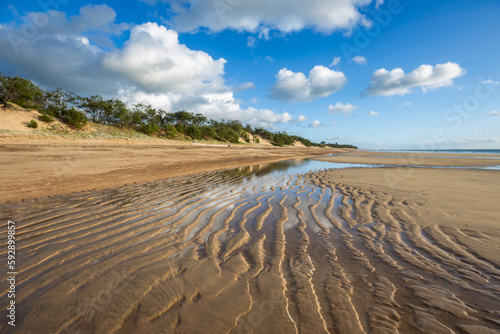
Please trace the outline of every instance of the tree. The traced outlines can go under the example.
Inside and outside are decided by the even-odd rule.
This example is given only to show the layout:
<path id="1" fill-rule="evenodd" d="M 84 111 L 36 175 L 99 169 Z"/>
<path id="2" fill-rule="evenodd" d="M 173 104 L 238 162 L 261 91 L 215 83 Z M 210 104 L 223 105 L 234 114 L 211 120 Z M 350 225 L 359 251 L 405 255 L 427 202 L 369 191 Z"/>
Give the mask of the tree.
<path id="1" fill-rule="evenodd" d="M 14 77 L 4 76 L 0 73 L 0 102 L 5 105 L 9 102 L 12 102 L 24 108 L 32 108 L 42 103 L 44 95 L 44 91 L 34 84 L 29 80 L 21 78 L 17 76 Z"/>
<path id="2" fill-rule="evenodd" d="M 91 117 L 93 122 L 102 122 L 104 118 L 104 113 L 105 105 L 104 101 L 102 97 L 98 95 L 96 95 L 86 98 L 82 98 L 82 102 L 80 105 L 81 108 L 83 108 L 84 112 Z"/>
<path id="3" fill-rule="evenodd" d="M 185 111 L 178 111 L 173 114 L 174 121 L 178 124 L 185 125 L 189 124 L 192 120 L 194 115 Z"/>

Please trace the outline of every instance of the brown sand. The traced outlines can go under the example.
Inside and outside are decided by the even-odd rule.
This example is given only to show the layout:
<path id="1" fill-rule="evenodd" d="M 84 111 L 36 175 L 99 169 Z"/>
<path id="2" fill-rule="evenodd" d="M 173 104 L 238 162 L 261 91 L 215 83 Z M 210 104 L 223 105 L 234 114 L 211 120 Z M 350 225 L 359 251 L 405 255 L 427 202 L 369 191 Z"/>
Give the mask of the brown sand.
<path id="1" fill-rule="evenodd" d="M 256 164 L 287 159 L 322 155 L 342 151 L 329 149 L 292 147 L 282 148 L 253 145 L 195 145 L 191 143 L 158 140 L 154 141 L 132 140 L 97 140 L 86 139 L 6 137 L 0 139 L 0 164 L 2 172 L 0 176 L 0 202 L 11 201 L 93 189 L 102 189 L 137 182 L 144 182 L 164 178 Z"/>
<path id="2" fill-rule="evenodd" d="M 14 181 L 3 175 L 3 181 L 17 197 L 39 194 L 34 184 L 56 193 L 113 186 L 126 183 L 130 185 L 0 205 L 0 221 L 16 221 L 16 330 L 0 322 L 0 333 L 346 333 L 497 333 L 500 329 L 500 171 L 400 168 L 376 169 L 324 170 L 297 177 L 286 172 L 265 174 L 274 167 L 269 164 L 235 170 L 206 173 L 211 170 L 326 152 L 299 148 L 273 149 L 160 144 L 156 142 L 55 140 L 18 138 L 16 143 L 2 138 L 2 165 Z M 5 315 L 9 286 L 4 278 L 0 283 L 0 311 Z M 144 183 L 139 182 L 176 175 L 183 176 Z M 251 170 L 260 172 L 254 179 L 245 174 Z M 82 179 L 65 187 L 63 181 Z M 6 258 L 6 247 L 2 247 L 0 255 Z M 17 182 L 26 187 L 17 191 Z"/>
<path id="3" fill-rule="evenodd" d="M 489 157 L 499 157 L 492 155 L 477 155 L 436 153 L 401 153 L 354 151 L 353 152 L 334 156 L 321 160 L 342 163 L 361 163 L 370 164 L 393 165 L 410 165 L 433 166 L 451 166 L 476 167 L 494 165 L 500 165 L 500 159 L 486 159 Z M 482 157 L 485 159 L 476 159 L 476 157 Z M 449 158 L 438 158 L 447 156 Z M 463 157 L 461 158 L 451 158 L 453 157 Z M 466 159 L 468 156 L 473 158 Z"/>
<path id="4" fill-rule="evenodd" d="M 254 179 L 246 177 L 247 167 L 236 171 L 205 173 L 109 189 L 1 205 L 0 220 L 12 219 L 17 225 L 17 333 L 246 333 L 496 333 L 500 328 L 500 245 L 499 216 L 500 183 L 497 171 L 413 169 L 395 183 L 387 184 L 384 173 L 397 173 L 398 169 L 379 169 L 325 170 L 298 177 L 277 173 L 263 174 Z M 8 287 L 4 279 L 0 284 L 0 308 L 6 309 Z M 271 165 L 263 165 L 253 170 L 270 171 Z M 10 328 L 1 324 L 0 332 L 9 332 Z"/>

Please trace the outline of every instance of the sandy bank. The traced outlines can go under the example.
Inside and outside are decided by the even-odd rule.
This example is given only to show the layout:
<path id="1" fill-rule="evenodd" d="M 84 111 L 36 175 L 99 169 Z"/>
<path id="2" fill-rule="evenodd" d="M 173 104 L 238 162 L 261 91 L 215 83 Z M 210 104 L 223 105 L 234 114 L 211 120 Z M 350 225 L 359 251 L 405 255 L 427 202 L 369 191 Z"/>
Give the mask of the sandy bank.
<path id="1" fill-rule="evenodd" d="M 0 178 L 2 185 L 0 192 L 0 202 L 12 201 L 93 189 L 100 189 L 138 182 L 144 182 L 164 178 L 249 165 L 286 159 L 317 156 L 340 151 L 331 149 L 307 148 L 292 147 L 286 148 L 269 147 L 256 145 L 206 146 L 170 141 L 114 140 L 90 139 L 6 137 L 0 139 L 0 164 L 2 171 Z"/>
<path id="2" fill-rule="evenodd" d="M 423 226 L 437 226 L 463 230 L 464 236 L 467 235 L 482 245 L 481 254 L 486 258 L 490 259 L 500 265 L 500 226 L 499 222 L 500 212 L 500 171 L 488 170 L 466 170 L 411 168 L 375 168 L 373 169 L 357 169 L 329 171 L 316 179 L 321 183 L 328 184 L 342 184 L 374 195 L 381 199 L 392 199 L 385 202 L 381 200 L 378 204 L 385 210 L 397 210 L 395 202 L 410 213 L 412 220 Z M 398 217 L 404 220 L 409 219 L 405 217 Z"/>

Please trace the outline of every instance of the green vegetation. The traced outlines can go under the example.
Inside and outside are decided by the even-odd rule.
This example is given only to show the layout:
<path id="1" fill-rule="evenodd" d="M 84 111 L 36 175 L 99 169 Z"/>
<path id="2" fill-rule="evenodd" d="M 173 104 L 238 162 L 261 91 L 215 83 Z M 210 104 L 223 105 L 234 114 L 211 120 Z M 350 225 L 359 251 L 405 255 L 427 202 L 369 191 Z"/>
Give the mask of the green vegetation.
<path id="1" fill-rule="evenodd" d="M 38 118 L 42 121 L 48 123 L 50 123 L 54 121 L 54 118 L 47 114 L 43 114 Z"/>
<path id="2" fill-rule="evenodd" d="M 36 129 L 37 127 L 38 129 L 38 122 L 37 124 L 36 120 L 31 120 L 27 125 L 27 127 Z"/>
<path id="3" fill-rule="evenodd" d="M 238 120 L 220 121 L 208 119 L 201 114 L 195 114 L 184 111 L 170 112 L 154 108 L 150 105 L 136 104 L 130 108 L 123 102 L 117 99 L 105 99 L 98 95 L 87 97 L 81 97 L 72 92 L 59 89 L 52 91 L 45 90 L 34 84 L 29 80 L 18 77 L 3 76 L 0 72 L 0 102 L 6 106 L 9 101 L 25 108 L 35 109 L 42 113 L 40 120 L 47 122 L 51 122 L 56 118 L 76 129 L 82 129 L 88 121 L 138 131 L 150 136 L 181 140 L 215 140 L 223 142 L 238 143 L 240 137 L 247 143 L 260 143 L 259 136 L 276 146 L 292 145 L 297 141 L 308 147 L 356 148 L 355 146 L 334 144 L 316 143 L 298 136 L 290 135 L 285 132 L 272 132 L 262 128 L 253 128 L 249 125 L 244 125 Z"/>

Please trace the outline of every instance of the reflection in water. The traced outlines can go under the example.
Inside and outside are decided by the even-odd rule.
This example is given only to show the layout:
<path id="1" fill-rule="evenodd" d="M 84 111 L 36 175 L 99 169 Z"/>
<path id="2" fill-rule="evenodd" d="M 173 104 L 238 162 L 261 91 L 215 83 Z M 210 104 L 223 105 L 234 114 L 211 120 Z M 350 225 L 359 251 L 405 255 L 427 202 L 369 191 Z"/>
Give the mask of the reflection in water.
<path id="1" fill-rule="evenodd" d="M 221 172 L 228 175 L 249 177 L 256 176 L 260 177 L 272 174 L 275 175 L 281 175 L 285 172 L 288 174 L 301 174 L 316 170 L 327 169 L 365 168 L 372 168 L 377 167 L 377 165 L 363 164 L 337 163 L 306 159 L 292 159 L 288 160 L 242 167 Z"/>

